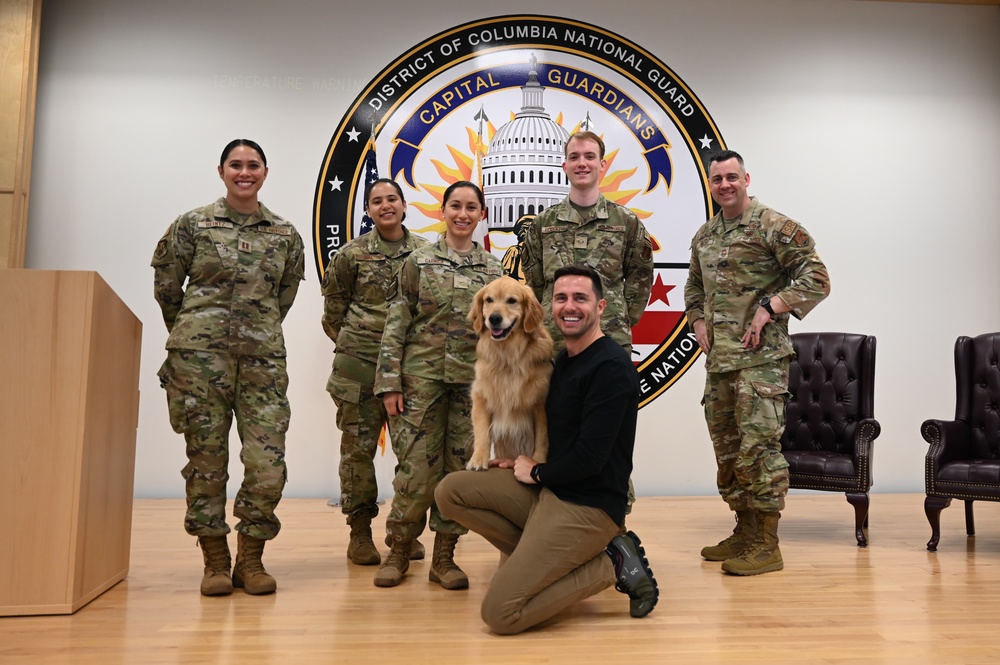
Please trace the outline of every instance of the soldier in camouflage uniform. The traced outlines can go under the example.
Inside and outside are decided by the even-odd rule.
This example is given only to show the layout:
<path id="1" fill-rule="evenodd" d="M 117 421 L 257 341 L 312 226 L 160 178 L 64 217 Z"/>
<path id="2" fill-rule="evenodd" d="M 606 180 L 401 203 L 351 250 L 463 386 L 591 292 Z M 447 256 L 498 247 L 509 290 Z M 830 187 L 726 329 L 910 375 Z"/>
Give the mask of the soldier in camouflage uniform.
<path id="1" fill-rule="evenodd" d="M 214 203 L 179 216 L 158 243 L 151 265 L 155 270 L 154 292 L 168 330 L 167 359 L 159 371 L 162 388 L 166 389 L 171 426 L 185 437 L 188 463 L 181 472 L 186 481 L 187 509 L 184 528 L 198 538 L 206 564 L 200 591 L 205 595 L 229 595 L 235 585 L 254 595 L 275 591 L 276 583 L 260 563 L 265 541 L 275 537 L 281 525 L 275 513 L 287 477 L 283 451 L 290 415 L 284 341 L 281 324 L 293 302 L 304 273 L 304 245 L 295 227 L 260 204 L 256 196 L 267 175 L 266 158 L 257 143 L 239 138 L 225 147 L 218 170 L 228 194 Z M 239 544 L 236 561 L 231 573 L 225 508 L 229 458 L 228 439 L 234 413 L 242 443 L 241 456 L 246 471 L 234 504 Z"/>
<path id="2" fill-rule="evenodd" d="M 564 201 L 538 214 L 527 231 L 522 254 L 522 268 L 525 279 L 547 312 L 551 312 L 554 274 L 558 268 L 580 263 L 594 267 L 601 276 L 607 304 L 601 319 L 601 329 L 631 355 L 632 347 L 632 327 L 638 323 L 648 303 L 653 281 L 652 243 L 648 232 L 635 214 L 626 208 L 607 200 L 599 191 L 600 178 L 605 166 L 605 145 L 598 135 L 588 130 L 571 135 L 565 145 L 566 159 L 562 166 L 570 183 L 570 192 Z M 546 319 L 554 344 L 554 358 L 565 348 L 563 337 L 551 316 Z M 626 514 L 630 513 L 635 500 L 634 487 L 630 478 Z"/>
<path id="3" fill-rule="evenodd" d="M 341 434 L 339 474 L 341 491 L 341 508 L 352 530 L 347 555 L 356 565 L 380 564 L 381 558 L 372 540 L 371 519 L 378 514 L 378 491 L 373 460 L 382 428 L 388 423 L 392 440 L 397 418 L 388 419 L 382 399 L 374 394 L 375 372 L 388 306 L 386 291 L 403 260 L 416 249 L 428 244 L 422 237 L 412 235 L 402 224 L 405 217 L 405 201 L 401 188 L 394 180 L 383 178 L 370 184 L 365 191 L 365 211 L 373 220 L 375 228 L 344 245 L 331 259 L 324 274 L 322 289 L 325 301 L 322 323 L 326 333 L 336 344 L 336 353 L 327 388 L 337 408 L 336 422 Z M 415 539 L 411 558 L 423 558 L 423 547 Z"/>
<path id="4" fill-rule="evenodd" d="M 686 314 L 702 351 L 706 354 L 707 380 L 703 405 L 717 460 L 719 492 L 736 515 L 737 525 L 732 535 L 714 546 L 705 547 L 700 554 L 708 560 L 723 561 L 723 571 L 738 575 L 753 575 L 783 569 L 776 528 L 788 486 L 788 465 L 780 450 L 790 360 L 794 350 L 788 333 L 789 313 L 801 319 L 830 293 L 828 270 L 817 255 L 813 239 L 800 224 L 747 196 L 750 179 L 741 156 L 729 150 L 710 157 L 709 180 L 712 195 L 722 210 L 700 228 L 693 238 L 690 270 L 685 290 Z"/>
<path id="5" fill-rule="evenodd" d="M 528 230 L 523 249 L 522 268 L 526 282 L 547 311 L 551 312 L 554 272 L 560 267 L 581 263 L 594 267 L 601 276 L 607 303 L 601 322 L 603 331 L 631 354 L 631 327 L 637 324 L 647 305 L 653 282 L 652 242 L 641 221 L 629 209 L 606 200 L 599 190 L 601 173 L 605 167 L 603 141 L 593 132 L 585 131 L 572 134 L 565 145 L 566 158 L 562 167 L 570 182 L 570 192 L 565 200 L 539 213 Z M 551 317 L 546 319 L 555 344 L 554 355 L 564 348 L 562 336 Z"/>
<path id="6" fill-rule="evenodd" d="M 470 386 L 473 381 L 477 336 L 467 316 L 477 290 L 502 275 L 502 263 L 471 239 L 482 216 L 485 202 L 477 185 L 463 181 L 448 187 L 442 200 L 446 234 L 439 243 L 416 250 L 405 259 L 396 278 L 378 360 L 375 393 L 382 396 L 389 416 L 400 415 L 391 443 L 398 460 L 392 506 L 386 525 L 393 547 L 375 575 L 374 585 L 386 588 L 400 584 L 408 568 L 411 543 L 422 530 L 427 510 L 431 509 L 430 524 L 435 536 L 429 579 L 447 589 L 460 589 L 468 587 L 468 578 L 454 562 L 454 550 L 458 537 L 468 529 L 442 517 L 433 501 L 433 491 L 445 474 L 464 469 L 473 439 Z"/>

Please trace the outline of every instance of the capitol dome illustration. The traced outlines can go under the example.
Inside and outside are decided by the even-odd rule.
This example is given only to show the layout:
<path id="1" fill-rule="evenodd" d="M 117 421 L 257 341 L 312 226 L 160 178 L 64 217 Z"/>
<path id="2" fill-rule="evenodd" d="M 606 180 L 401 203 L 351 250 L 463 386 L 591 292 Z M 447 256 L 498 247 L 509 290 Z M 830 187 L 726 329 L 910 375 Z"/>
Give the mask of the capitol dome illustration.
<path id="1" fill-rule="evenodd" d="M 544 87 L 538 81 L 536 56 L 530 58 L 530 71 L 527 83 L 522 88 L 522 108 L 511 121 L 501 126 L 496 132 L 482 161 L 483 185 L 486 202 L 488 226 L 492 229 L 510 230 L 519 219 L 526 215 L 534 215 L 564 199 L 568 192 L 569 183 L 561 167 L 564 160 L 564 147 L 569 135 L 568 131 L 551 119 L 543 104 Z"/>

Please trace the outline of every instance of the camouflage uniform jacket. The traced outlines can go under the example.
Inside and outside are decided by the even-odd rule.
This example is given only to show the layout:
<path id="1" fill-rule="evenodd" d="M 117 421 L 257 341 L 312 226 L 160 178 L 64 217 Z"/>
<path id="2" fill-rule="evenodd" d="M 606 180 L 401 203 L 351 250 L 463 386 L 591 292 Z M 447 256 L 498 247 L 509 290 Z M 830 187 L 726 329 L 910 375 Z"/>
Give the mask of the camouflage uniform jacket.
<path id="1" fill-rule="evenodd" d="M 711 346 L 706 363 L 708 372 L 728 372 L 764 364 L 791 355 L 793 351 L 788 332 L 789 313 L 777 314 L 773 322 L 764 326 L 758 348 L 743 349 L 740 340 L 748 328 L 763 296 L 779 296 L 791 309 L 790 313 L 801 319 L 830 293 L 830 281 L 827 269 L 816 253 L 814 240 L 798 223 L 753 199 L 730 231 L 724 231 L 721 212 L 704 224 L 693 237 L 690 268 L 685 290 L 686 312 L 689 323 L 704 317 Z"/>
<path id="2" fill-rule="evenodd" d="M 560 267 L 579 262 L 594 267 L 602 276 L 606 306 L 601 323 L 602 330 L 622 346 L 632 345 L 631 327 L 637 324 L 647 305 L 653 282 L 652 244 L 647 231 L 636 215 L 626 208 L 609 201 L 601 194 L 594 209 L 594 217 L 585 223 L 567 198 L 539 214 L 532 222 L 525 239 L 522 266 L 526 282 L 533 290 L 547 312 L 551 311 L 554 272 Z M 553 319 L 548 316 L 547 324 L 554 339 L 563 340 Z"/>
<path id="3" fill-rule="evenodd" d="M 390 290 L 391 298 L 377 366 L 375 393 L 402 392 L 402 375 L 408 375 L 438 380 L 448 383 L 471 384 L 474 377 L 475 349 L 478 338 L 467 316 L 476 294 L 484 285 L 502 276 L 502 266 L 499 260 L 476 243 L 472 251 L 464 259 L 449 249 L 443 238 L 438 243 L 417 249 L 405 259 Z"/>
<path id="4" fill-rule="evenodd" d="M 246 221 L 221 198 L 214 203 L 179 216 L 158 243 L 151 264 L 154 269 L 154 293 L 169 333 L 166 348 L 225 352 L 237 355 L 284 357 L 285 348 L 281 325 L 295 298 L 300 282 L 304 277 L 304 246 L 301 237 L 291 224 L 261 205 Z"/>
<path id="5" fill-rule="evenodd" d="M 356 238 L 342 247 L 331 259 L 323 277 L 322 290 L 325 300 L 322 323 L 326 334 L 335 342 L 337 351 L 373 363 L 377 362 L 388 309 L 387 292 L 394 275 L 405 258 L 416 249 L 429 243 L 421 237 L 413 235 L 403 226 L 404 235 L 401 243 L 392 254 L 387 254 L 387 245 L 375 229 Z"/>

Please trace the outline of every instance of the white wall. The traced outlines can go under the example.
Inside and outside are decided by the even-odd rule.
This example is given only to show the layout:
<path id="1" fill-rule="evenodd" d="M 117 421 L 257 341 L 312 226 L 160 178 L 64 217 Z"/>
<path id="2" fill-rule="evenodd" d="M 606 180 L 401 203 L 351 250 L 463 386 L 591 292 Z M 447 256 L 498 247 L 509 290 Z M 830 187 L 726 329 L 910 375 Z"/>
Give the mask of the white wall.
<path id="1" fill-rule="evenodd" d="M 876 415 L 883 429 L 875 448 L 875 491 L 922 492 L 924 452 L 918 426 L 926 417 L 952 418 L 954 406 L 952 351 L 956 336 L 1000 330 L 1000 216 L 994 202 L 1000 177 L 1000 56 L 1000 8 L 838 0 L 637 0 L 624 6 L 604 0 L 510 0 L 492 12 L 464 0 L 365 3 L 235 0 L 91 1 L 44 4 L 27 268 L 98 271 L 144 323 L 136 492 L 141 497 L 182 497 L 183 441 L 171 431 L 155 373 L 163 359 L 166 333 L 152 295 L 150 259 L 156 241 L 177 214 L 215 199 L 225 191 L 214 172 L 222 146 L 233 137 L 250 136 L 263 145 L 272 169 L 261 199 L 309 236 L 315 183 L 330 137 L 356 94 L 392 59 L 439 31 L 483 16 L 519 12 L 568 16 L 608 28 L 656 54 L 691 87 L 714 118 L 728 145 L 742 152 L 752 176 L 751 193 L 806 224 L 832 274 L 833 295 L 794 330 L 844 330 L 878 335 Z M 293 416 L 288 438 L 289 496 L 331 497 L 339 491 L 336 469 L 339 440 L 332 403 L 324 389 L 333 348 L 319 326 L 322 305 L 312 264 L 286 324 Z M 634 479 L 639 495 L 714 494 L 714 463 L 699 403 L 704 374 L 701 361 L 672 388 L 641 412 Z M 301 87 L 278 89 L 223 87 L 220 82 L 239 75 L 301 79 Z M 389 495 L 392 454 L 379 461 L 380 486 Z M 327 79 L 335 90 L 314 90 L 313 79 Z"/>

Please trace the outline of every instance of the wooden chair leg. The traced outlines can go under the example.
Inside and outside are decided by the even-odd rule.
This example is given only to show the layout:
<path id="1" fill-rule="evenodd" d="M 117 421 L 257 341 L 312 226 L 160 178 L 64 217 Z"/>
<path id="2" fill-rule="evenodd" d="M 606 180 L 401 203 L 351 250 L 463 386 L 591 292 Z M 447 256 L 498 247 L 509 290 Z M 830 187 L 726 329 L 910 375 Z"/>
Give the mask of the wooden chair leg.
<path id="1" fill-rule="evenodd" d="M 942 510 L 950 505 L 952 499 L 948 497 L 932 496 L 928 495 L 925 499 L 924 507 L 925 513 L 932 530 L 932 535 L 927 544 L 928 551 L 936 551 L 940 538 L 940 514 Z"/>
<path id="2" fill-rule="evenodd" d="M 965 516 L 967 532 L 967 536 L 971 537 L 975 535 L 975 528 L 973 510 L 973 500 L 965 500 Z"/>
<path id="3" fill-rule="evenodd" d="M 854 506 L 856 520 L 855 524 L 856 530 L 856 537 L 859 547 L 866 547 L 868 543 L 864 530 L 867 526 L 870 501 L 868 493 L 846 492 L 847 501 Z"/>

